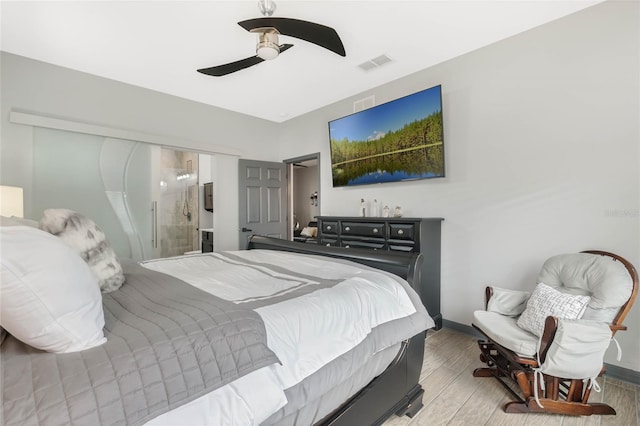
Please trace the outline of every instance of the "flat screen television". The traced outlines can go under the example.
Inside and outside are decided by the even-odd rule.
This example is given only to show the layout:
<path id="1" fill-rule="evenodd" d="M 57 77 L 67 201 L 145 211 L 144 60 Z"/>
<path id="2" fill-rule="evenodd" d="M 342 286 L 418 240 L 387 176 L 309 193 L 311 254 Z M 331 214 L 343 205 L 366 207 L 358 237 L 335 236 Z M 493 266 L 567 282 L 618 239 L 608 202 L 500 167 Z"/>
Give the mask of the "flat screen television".
<path id="1" fill-rule="evenodd" d="M 334 187 L 445 177 L 441 85 L 433 87 L 335 120 L 329 122 L 332 174 Z"/>

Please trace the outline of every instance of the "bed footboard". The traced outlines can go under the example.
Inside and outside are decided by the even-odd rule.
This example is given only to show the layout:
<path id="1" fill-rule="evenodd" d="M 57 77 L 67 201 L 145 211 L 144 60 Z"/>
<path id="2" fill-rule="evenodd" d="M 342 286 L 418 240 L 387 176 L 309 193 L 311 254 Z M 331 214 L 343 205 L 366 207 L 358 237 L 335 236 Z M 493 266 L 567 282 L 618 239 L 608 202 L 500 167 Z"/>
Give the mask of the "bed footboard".
<path id="1" fill-rule="evenodd" d="M 317 255 L 347 260 L 366 265 L 395 274 L 403 278 L 418 292 L 420 287 L 420 274 L 423 257 L 420 253 L 387 252 L 357 249 L 347 249 L 309 244 L 302 244 L 286 240 L 254 235 L 248 239 L 247 249 L 263 249 L 284 251 L 304 254 Z"/>
<path id="2" fill-rule="evenodd" d="M 422 407 L 422 396 L 424 391 L 419 382 L 419 378 L 422 366 L 424 351 L 425 333 L 423 332 L 404 342 L 398 356 L 386 370 L 335 411 L 318 423 L 316 426 L 342 426 L 365 425 L 379 425 L 393 415 L 413 417 Z"/>

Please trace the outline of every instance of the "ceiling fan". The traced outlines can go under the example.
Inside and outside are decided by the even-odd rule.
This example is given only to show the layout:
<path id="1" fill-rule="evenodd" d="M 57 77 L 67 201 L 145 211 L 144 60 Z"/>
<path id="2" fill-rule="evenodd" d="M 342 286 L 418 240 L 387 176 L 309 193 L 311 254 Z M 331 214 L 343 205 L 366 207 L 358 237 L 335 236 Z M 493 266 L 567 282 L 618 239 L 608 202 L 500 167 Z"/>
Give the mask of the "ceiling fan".
<path id="1" fill-rule="evenodd" d="M 277 7 L 272 0 L 259 0 L 259 7 L 263 17 L 237 22 L 242 27 L 247 31 L 258 34 L 258 42 L 256 46 L 256 55 L 245 59 L 221 65 L 196 70 L 204 74 L 214 76 L 223 76 L 258 64 L 266 60 L 274 59 L 280 54 L 291 48 L 294 44 L 279 44 L 278 35 L 284 35 L 299 38 L 327 49 L 341 56 L 346 56 L 343 44 L 335 29 L 312 22 L 290 18 L 271 17 Z"/>

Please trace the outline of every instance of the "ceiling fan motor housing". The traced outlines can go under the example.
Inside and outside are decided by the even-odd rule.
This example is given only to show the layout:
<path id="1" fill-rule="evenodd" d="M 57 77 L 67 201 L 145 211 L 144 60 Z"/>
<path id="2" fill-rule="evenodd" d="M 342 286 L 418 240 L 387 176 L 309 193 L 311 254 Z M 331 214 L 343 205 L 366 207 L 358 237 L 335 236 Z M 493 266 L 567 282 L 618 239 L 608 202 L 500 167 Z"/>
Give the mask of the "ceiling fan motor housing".
<path id="1" fill-rule="evenodd" d="M 278 34 L 274 29 L 269 29 L 269 30 L 258 33 L 258 42 L 256 48 L 256 52 L 257 56 L 265 60 L 269 60 L 274 59 L 279 55 L 280 51 L 280 47 L 278 43 Z"/>

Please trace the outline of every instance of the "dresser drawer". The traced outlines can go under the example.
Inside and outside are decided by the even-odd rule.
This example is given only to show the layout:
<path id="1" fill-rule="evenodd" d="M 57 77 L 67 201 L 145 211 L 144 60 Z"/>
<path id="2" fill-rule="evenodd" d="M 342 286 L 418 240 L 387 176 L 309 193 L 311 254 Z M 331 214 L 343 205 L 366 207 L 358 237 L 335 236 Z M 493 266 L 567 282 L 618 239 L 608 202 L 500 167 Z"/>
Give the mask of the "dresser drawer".
<path id="1" fill-rule="evenodd" d="M 337 239 L 326 238 L 322 238 L 320 241 L 320 245 L 329 246 L 338 246 L 340 245 L 337 240 Z"/>
<path id="2" fill-rule="evenodd" d="M 372 250 L 381 250 L 385 249 L 385 243 L 382 241 L 378 242 L 372 241 L 347 240 L 343 239 L 341 243 L 342 247 L 347 248 L 362 248 Z"/>
<path id="3" fill-rule="evenodd" d="M 416 233 L 414 224 L 406 224 L 390 223 L 389 225 L 390 239 L 400 239 L 413 240 Z"/>
<path id="4" fill-rule="evenodd" d="M 322 225 L 322 233 L 327 234 L 337 234 L 339 228 L 338 227 L 338 222 L 324 222 L 323 220 Z"/>
<path id="5" fill-rule="evenodd" d="M 341 234 L 343 238 L 351 235 L 369 237 L 381 238 L 385 238 L 385 224 L 380 222 L 369 223 L 347 222 L 341 222 Z"/>
<path id="6" fill-rule="evenodd" d="M 391 251 L 410 252 L 418 251 L 416 250 L 415 244 L 407 242 L 406 244 L 392 242 L 390 241 L 388 245 L 388 249 Z"/>

